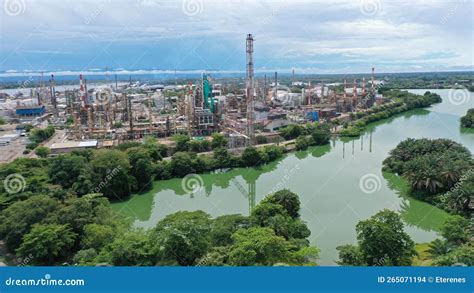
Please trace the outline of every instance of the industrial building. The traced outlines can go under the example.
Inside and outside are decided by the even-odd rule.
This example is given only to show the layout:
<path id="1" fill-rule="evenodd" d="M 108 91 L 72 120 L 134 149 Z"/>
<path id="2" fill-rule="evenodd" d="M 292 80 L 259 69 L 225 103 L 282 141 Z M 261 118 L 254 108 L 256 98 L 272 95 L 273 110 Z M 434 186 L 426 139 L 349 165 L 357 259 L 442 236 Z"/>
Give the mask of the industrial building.
<path id="1" fill-rule="evenodd" d="M 55 143 L 51 145 L 51 154 L 54 155 L 71 152 L 75 150 L 90 149 L 96 149 L 98 145 L 98 141 L 96 140 L 93 140 L 89 141 L 72 141 L 60 143 Z"/>
<path id="2" fill-rule="evenodd" d="M 142 84 L 138 81 L 118 84 L 116 76 L 115 85 L 110 83 L 97 85 L 90 85 L 84 75 L 78 74 L 77 86 L 57 92 L 55 79 L 52 74 L 48 82 L 44 81 L 42 75 L 39 87 L 32 90 L 29 97 L 16 97 L 14 103 L 8 96 L 2 95 L 5 101 L 2 111 L 8 113 L 12 109 L 16 115 L 8 120 L 20 119 L 29 121 L 34 127 L 45 122 L 57 128 L 64 128 L 67 136 L 66 142 L 53 144 L 51 148 L 52 154 L 68 152 L 78 149 L 104 147 L 108 148 L 129 140 L 140 140 L 149 136 L 165 139 L 178 133 L 187 134 L 192 137 L 205 137 L 217 132 L 224 134 L 229 142 L 229 148 L 254 145 L 256 135 L 277 136 L 280 129 L 291 124 L 304 124 L 310 122 L 325 122 L 335 118 L 348 119 L 350 112 L 367 109 L 373 105 L 387 102 L 375 90 L 374 67 L 370 83 L 366 83 L 366 78 L 354 79 L 350 82 L 346 78 L 340 82 L 326 83 L 305 80 L 297 81 L 293 70 L 291 81 L 279 80 L 277 71 L 272 81 L 266 75 L 262 78 L 255 77 L 254 68 L 254 36 L 248 33 L 245 40 L 246 62 L 246 71 L 245 78 L 229 83 L 221 81 L 217 82 L 211 75 L 203 73 L 199 78 L 186 81 L 180 84 L 154 84 L 147 82 Z M 11 103 L 17 104 L 12 108 Z"/>
<path id="3" fill-rule="evenodd" d="M 34 105 L 30 106 L 24 105 L 20 105 L 16 107 L 16 115 L 20 117 L 38 117 L 44 115 L 46 110 L 44 105 Z"/>

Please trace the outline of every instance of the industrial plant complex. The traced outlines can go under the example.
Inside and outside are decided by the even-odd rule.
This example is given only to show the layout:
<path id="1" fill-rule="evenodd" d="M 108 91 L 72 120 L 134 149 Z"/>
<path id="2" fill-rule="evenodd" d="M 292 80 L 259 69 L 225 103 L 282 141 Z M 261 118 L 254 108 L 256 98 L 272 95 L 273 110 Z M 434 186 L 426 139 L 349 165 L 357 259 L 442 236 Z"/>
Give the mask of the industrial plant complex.
<path id="1" fill-rule="evenodd" d="M 278 80 L 278 72 L 256 77 L 254 71 L 254 39 L 251 33 L 246 36 L 246 80 L 239 79 L 232 84 L 222 82 L 203 72 L 199 80 L 189 80 L 179 83 L 153 84 L 130 80 L 126 82 L 117 78 L 100 83 L 89 83 L 86 76 L 79 74 L 76 85 L 57 86 L 54 75 L 39 77 L 35 87 L 28 87 L 29 95 L 18 92 L 0 93 L 0 110 L 3 118 L 7 123 L 0 134 L 1 147 L 10 149 L 2 152 L 2 162 L 8 162 L 22 155 L 31 155 L 23 147 L 13 146 L 14 139 L 25 137 L 25 126 L 37 128 L 53 127 L 57 130 L 53 138 L 41 143 L 51 149 L 51 155 L 83 148 L 109 148 L 131 140 L 140 140 L 148 136 L 157 137 L 162 143 L 173 144 L 169 137 L 178 134 L 186 134 L 197 140 L 211 139 L 210 135 L 217 132 L 225 135 L 230 149 L 259 144 L 256 137 L 265 136 L 265 141 L 273 142 L 278 130 L 291 124 L 305 124 L 309 122 L 325 122 L 335 119 L 341 121 L 348 120 L 352 112 L 364 110 L 387 101 L 376 93 L 376 87 L 384 81 L 376 81 L 373 67 L 371 76 L 350 80 L 345 79 L 335 83 L 315 83 L 308 80 L 297 80 L 294 70 L 284 83 Z M 28 140 L 20 145 L 28 145 Z"/>

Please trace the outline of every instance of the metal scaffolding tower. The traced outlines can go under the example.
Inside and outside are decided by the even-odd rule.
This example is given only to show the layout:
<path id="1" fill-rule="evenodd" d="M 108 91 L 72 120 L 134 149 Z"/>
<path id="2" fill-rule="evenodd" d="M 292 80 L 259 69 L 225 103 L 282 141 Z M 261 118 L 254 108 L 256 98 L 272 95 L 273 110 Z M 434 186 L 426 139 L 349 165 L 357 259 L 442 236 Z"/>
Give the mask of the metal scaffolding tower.
<path id="1" fill-rule="evenodd" d="M 247 134 L 249 138 L 249 145 L 253 145 L 255 136 L 254 127 L 254 74 L 253 51 L 253 38 L 252 34 L 248 34 L 246 41 L 247 66 L 246 68 L 247 74 L 246 96 L 247 101 Z"/>
<path id="2" fill-rule="evenodd" d="M 372 80 L 371 89 L 372 95 L 376 96 L 375 95 L 375 75 L 374 71 L 375 73 L 375 69 L 376 68 L 372 67 Z"/>

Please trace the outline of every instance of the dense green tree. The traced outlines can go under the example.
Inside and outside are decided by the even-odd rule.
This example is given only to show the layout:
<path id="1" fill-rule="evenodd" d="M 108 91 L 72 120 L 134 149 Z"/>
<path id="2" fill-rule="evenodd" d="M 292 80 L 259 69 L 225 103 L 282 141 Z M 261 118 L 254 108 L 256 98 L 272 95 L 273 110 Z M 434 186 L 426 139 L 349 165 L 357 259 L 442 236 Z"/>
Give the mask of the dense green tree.
<path id="1" fill-rule="evenodd" d="M 174 136 L 173 135 L 173 140 L 174 140 L 176 145 L 175 148 L 176 152 L 185 152 L 189 150 L 189 146 L 190 138 L 188 135 L 178 134 Z"/>
<path id="2" fill-rule="evenodd" d="M 283 189 L 276 192 L 265 197 L 262 201 L 262 203 L 267 203 L 278 204 L 283 207 L 292 218 L 299 218 L 300 203 L 298 195 L 294 193 L 287 189 Z"/>
<path id="3" fill-rule="evenodd" d="M 267 156 L 267 160 L 269 161 L 273 161 L 279 158 L 283 155 L 285 148 L 283 147 L 273 145 L 269 145 L 264 147 L 263 150 Z"/>
<path id="4" fill-rule="evenodd" d="M 20 246 L 17 250 L 17 254 L 22 257 L 31 257 L 35 263 L 40 264 L 52 265 L 58 257 L 64 257 L 68 255 L 74 243 L 76 236 L 67 225 L 51 224 L 37 224 L 32 227 L 31 231 L 24 235 L 23 240 Z"/>
<path id="5" fill-rule="evenodd" d="M 339 261 L 337 261 L 338 264 L 344 266 L 362 266 L 367 265 L 363 259 L 363 256 L 358 246 L 349 244 L 345 245 L 344 245 L 336 247 L 339 253 Z"/>
<path id="6" fill-rule="evenodd" d="M 301 135 L 296 139 L 296 143 L 295 144 L 296 150 L 306 150 L 308 147 L 309 143 L 305 135 Z"/>
<path id="7" fill-rule="evenodd" d="M 414 249 L 414 243 L 408 234 L 404 230 L 404 225 L 399 215 L 392 211 L 386 209 L 379 212 L 367 220 L 360 221 L 356 227 L 357 237 L 359 246 L 364 262 L 371 266 L 374 265 L 381 265 L 404 266 L 411 265 L 413 257 L 416 253 Z"/>
<path id="8" fill-rule="evenodd" d="M 169 149 L 168 146 L 167 146 L 163 144 L 157 144 L 157 147 L 156 147 L 160 154 L 162 158 L 163 158 L 167 157 L 169 153 Z"/>
<path id="9" fill-rule="evenodd" d="M 32 225 L 34 224 L 43 222 L 49 215 L 55 212 L 59 209 L 59 205 L 58 201 L 45 195 L 36 195 L 25 200 L 16 202 L 1 212 L 0 217 L 0 238 L 5 240 L 8 249 L 12 251 L 19 246 L 24 235 L 30 231 Z"/>
<path id="10" fill-rule="evenodd" d="M 89 149 L 81 149 L 79 150 L 75 150 L 71 152 L 71 155 L 79 156 L 85 158 L 87 162 L 90 162 L 93 157 L 93 150 Z"/>
<path id="11" fill-rule="evenodd" d="M 329 143 L 331 132 L 330 134 L 330 129 L 328 125 L 326 124 L 318 124 L 311 134 L 314 144 L 319 145 L 323 145 Z"/>
<path id="12" fill-rule="evenodd" d="M 89 224 L 96 223 L 101 224 L 111 219 L 112 215 L 108 200 L 99 194 L 89 194 L 80 198 L 74 198 L 67 201 L 65 205 L 58 210 L 57 217 L 60 223 L 67 224 L 71 227 L 73 231 L 82 237 L 84 233 L 84 227 Z"/>
<path id="13" fill-rule="evenodd" d="M 213 248 L 197 262 L 196 266 L 224 266 L 227 264 L 228 260 L 228 247 L 224 247 L 220 246 L 221 247 L 215 247 Z"/>
<path id="14" fill-rule="evenodd" d="M 110 245 L 110 260 L 112 265 L 119 266 L 150 266 L 156 264 L 156 256 L 152 252 L 152 245 L 148 234 L 142 230 L 131 230 L 117 236 L 114 241 Z"/>
<path id="15" fill-rule="evenodd" d="M 304 133 L 304 129 L 302 126 L 295 124 L 291 124 L 285 127 L 280 130 L 280 135 L 287 140 L 295 139 L 296 138 Z"/>
<path id="16" fill-rule="evenodd" d="M 235 214 L 233 215 L 226 215 L 215 218 L 212 222 L 211 227 L 211 240 L 212 246 L 226 246 L 232 244 L 232 240 L 231 237 L 234 232 L 241 228 L 249 228 L 250 224 L 249 218 L 241 215 Z"/>
<path id="17" fill-rule="evenodd" d="M 474 172 L 468 172 L 462 176 L 452 189 L 446 193 L 440 196 L 437 200 L 437 205 L 442 207 L 451 213 L 456 214 L 460 214 L 466 217 L 470 217 L 472 211 L 469 207 L 469 205 L 474 199 Z"/>
<path id="18" fill-rule="evenodd" d="M 147 149 L 148 154 L 153 161 L 155 162 L 160 160 L 167 155 L 166 152 L 163 156 L 163 150 L 161 149 L 163 145 L 159 144 L 156 138 L 149 136 L 144 139 L 143 144 L 143 148 Z"/>
<path id="19" fill-rule="evenodd" d="M 211 142 L 205 139 L 201 141 L 201 148 L 202 152 L 206 152 L 211 150 L 212 147 Z"/>
<path id="20" fill-rule="evenodd" d="M 215 162 L 212 158 L 212 157 L 205 155 L 206 156 L 203 155 L 199 156 L 194 156 L 193 160 L 192 161 L 192 169 L 197 173 L 201 173 L 213 170 L 215 167 Z"/>
<path id="21" fill-rule="evenodd" d="M 434 264 L 440 266 L 450 266 L 457 265 L 470 266 L 470 267 L 474 266 L 474 245 L 465 244 L 458 247 L 452 250 L 447 254 L 435 259 Z"/>
<path id="22" fill-rule="evenodd" d="M 213 149 L 217 148 L 222 147 L 226 148 L 228 143 L 227 139 L 222 134 L 218 133 L 214 133 L 213 132 L 212 137 L 211 145 Z"/>
<path id="23" fill-rule="evenodd" d="M 53 126 L 49 126 L 44 129 L 37 128 L 33 129 L 29 132 L 29 138 L 32 142 L 39 143 L 40 143 L 46 140 L 52 136 L 55 132 L 55 130 Z"/>
<path id="24" fill-rule="evenodd" d="M 112 243 L 116 235 L 116 232 L 112 226 L 96 224 L 97 223 L 92 223 L 84 226 L 84 235 L 81 240 L 81 247 L 84 249 L 88 249 L 92 248 L 97 251 L 109 244 Z"/>
<path id="25" fill-rule="evenodd" d="M 193 140 L 189 142 L 189 150 L 193 152 L 199 153 L 203 151 L 202 148 L 201 142 L 197 140 Z"/>
<path id="26" fill-rule="evenodd" d="M 92 173 L 92 177 L 94 184 L 94 192 L 99 192 L 104 194 L 108 198 L 112 200 L 120 200 L 130 196 L 130 179 L 129 175 L 130 169 L 130 164 L 125 153 L 114 150 L 100 150 L 95 153 L 91 163 Z"/>
<path id="27" fill-rule="evenodd" d="M 287 239 L 299 239 L 304 240 L 310 235 L 310 231 L 306 225 L 299 217 L 300 202 L 297 195 L 288 190 L 284 189 L 265 197 L 252 211 L 250 219 L 254 226 L 269 227 L 273 229 L 277 235 L 285 237 Z M 305 240 L 302 244 L 307 244 Z"/>
<path id="28" fill-rule="evenodd" d="M 242 154 L 241 158 L 242 164 L 242 165 L 247 167 L 252 166 L 256 166 L 264 163 L 264 158 L 262 158 L 261 153 L 254 147 L 247 147 Z"/>
<path id="29" fill-rule="evenodd" d="M 155 179 L 160 180 L 165 179 L 169 179 L 173 176 L 172 174 L 170 165 L 171 165 L 169 161 L 164 160 L 159 162 L 158 162 L 154 165 L 154 169 Z"/>
<path id="30" fill-rule="evenodd" d="M 117 149 L 124 152 L 125 151 L 129 149 L 130 148 L 139 147 L 143 146 L 141 145 L 143 144 L 137 141 L 126 141 L 116 146 L 116 150 Z"/>
<path id="31" fill-rule="evenodd" d="M 451 251 L 452 247 L 447 240 L 435 239 L 434 241 L 430 242 L 429 247 L 430 248 L 426 251 L 433 257 L 438 257 L 444 255 L 445 255 Z"/>
<path id="32" fill-rule="evenodd" d="M 277 236 L 272 229 L 265 227 L 253 227 L 248 229 L 241 229 L 234 233 L 232 237 L 234 242 L 229 251 L 229 264 L 239 266 L 266 265 L 272 265 L 276 263 L 285 262 L 291 260 L 290 245 L 282 236 Z"/>
<path id="33" fill-rule="evenodd" d="M 138 147 L 134 147 L 127 150 L 128 159 L 130 163 L 131 167 L 130 172 L 134 178 L 132 186 L 132 190 L 136 191 L 140 191 L 151 187 L 153 170 L 152 163 L 152 159 L 149 152 L 146 148 Z"/>
<path id="34" fill-rule="evenodd" d="M 63 155 L 60 155 L 50 159 L 50 162 L 48 172 L 49 177 L 54 184 L 58 184 L 65 188 L 69 188 L 73 186 L 74 183 L 80 175 L 82 170 L 86 167 L 86 160 L 84 157 L 71 154 L 67 154 Z"/>
<path id="35" fill-rule="evenodd" d="M 181 211 L 167 216 L 156 225 L 152 232 L 152 241 L 161 260 L 167 261 L 170 260 L 176 261 L 179 265 L 186 266 L 194 265 L 197 259 L 202 258 L 208 250 L 210 246 L 211 236 L 210 238 L 211 223 L 210 216 L 202 211 L 189 212 L 185 211 Z"/>
<path id="36" fill-rule="evenodd" d="M 40 157 L 42 158 L 46 158 L 51 152 L 51 151 L 48 147 L 42 146 L 38 146 L 35 150 L 35 154 Z"/>
<path id="37" fill-rule="evenodd" d="M 84 249 L 79 251 L 75 254 L 73 258 L 73 262 L 75 265 L 86 266 L 92 266 L 96 265 L 96 263 L 95 259 L 97 258 L 98 254 L 96 250 L 96 249 L 91 248 L 89 249 Z"/>
<path id="38" fill-rule="evenodd" d="M 392 172 L 403 176 L 409 180 L 413 190 L 417 192 L 415 195 L 430 202 L 436 201 L 437 197 L 433 197 L 434 194 L 447 191 L 454 186 L 462 177 L 464 173 L 474 167 L 474 162 L 469 151 L 461 145 L 449 139 L 408 139 L 398 144 L 397 147 L 390 152 L 390 156 L 384 160 L 384 170 Z M 443 199 L 442 207 L 448 208 L 447 202 Z"/>
<path id="39" fill-rule="evenodd" d="M 461 117 L 461 126 L 463 127 L 470 128 L 474 128 L 474 108 L 470 108 L 472 109 L 469 109 L 465 116 Z"/>
<path id="40" fill-rule="evenodd" d="M 215 163 L 215 167 L 218 168 L 225 168 L 232 167 L 233 163 L 233 159 L 226 148 L 219 147 L 221 148 L 218 148 L 214 149 L 213 154 L 213 158 Z"/>
<path id="41" fill-rule="evenodd" d="M 277 235 L 285 237 L 285 239 L 290 239 L 294 238 L 299 239 L 304 239 L 310 235 L 310 232 L 305 223 L 303 223 L 300 219 L 291 217 L 287 212 L 284 207 L 279 204 L 267 202 L 262 202 L 253 209 L 250 217 L 252 225 L 256 226 L 272 228 Z"/>
<path id="42" fill-rule="evenodd" d="M 96 178 L 93 178 L 92 169 L 91 164 L 86 164 L 85 167 L 80 170 L 79 176 L 75 178 L 74 182 L 72 185 L 72 190 L 76 192 L 78 196 L 87 194 L 91 192 L 94 192 L 94 188 L 96 191 L 100 191 L 101 188 L 96 186 L 95 185 Z"/>
<path id="43" fill-rule="evenodd" d="M 185 152 L 176 152 L 172 157 L 169 167 L 170 167 L 170 171 L 172 175 L 178 177 L 182 177 L 188 174 L 195 173 L 196 171 L 193 167 L 193 159 L 189 153 Z"/>
<path id="44" fill-rule="evenodd" d="M 447 218 L 441 229 L 441 235 L 450 243 L 458 245 L 468 241 L 469 237 L 469 233 L 470 225 L 469 221 L 465 218 L 458 215 L 454 215 Z"/>

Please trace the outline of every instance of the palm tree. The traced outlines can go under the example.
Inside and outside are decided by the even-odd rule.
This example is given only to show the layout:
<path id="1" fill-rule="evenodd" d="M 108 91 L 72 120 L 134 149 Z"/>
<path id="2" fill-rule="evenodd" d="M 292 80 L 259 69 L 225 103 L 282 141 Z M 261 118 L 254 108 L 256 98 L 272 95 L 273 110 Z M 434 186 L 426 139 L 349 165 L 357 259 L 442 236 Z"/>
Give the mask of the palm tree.
<path id="1" fill-rule="evenodd" d="M 433 257 L 438 257 L 446 254 L 450 252 L 451 251 L 451 247 L 449 243 L 447 241 L 439 239 L 436 239 L 429 244 L 429 249 L 426 251 Z"/>

